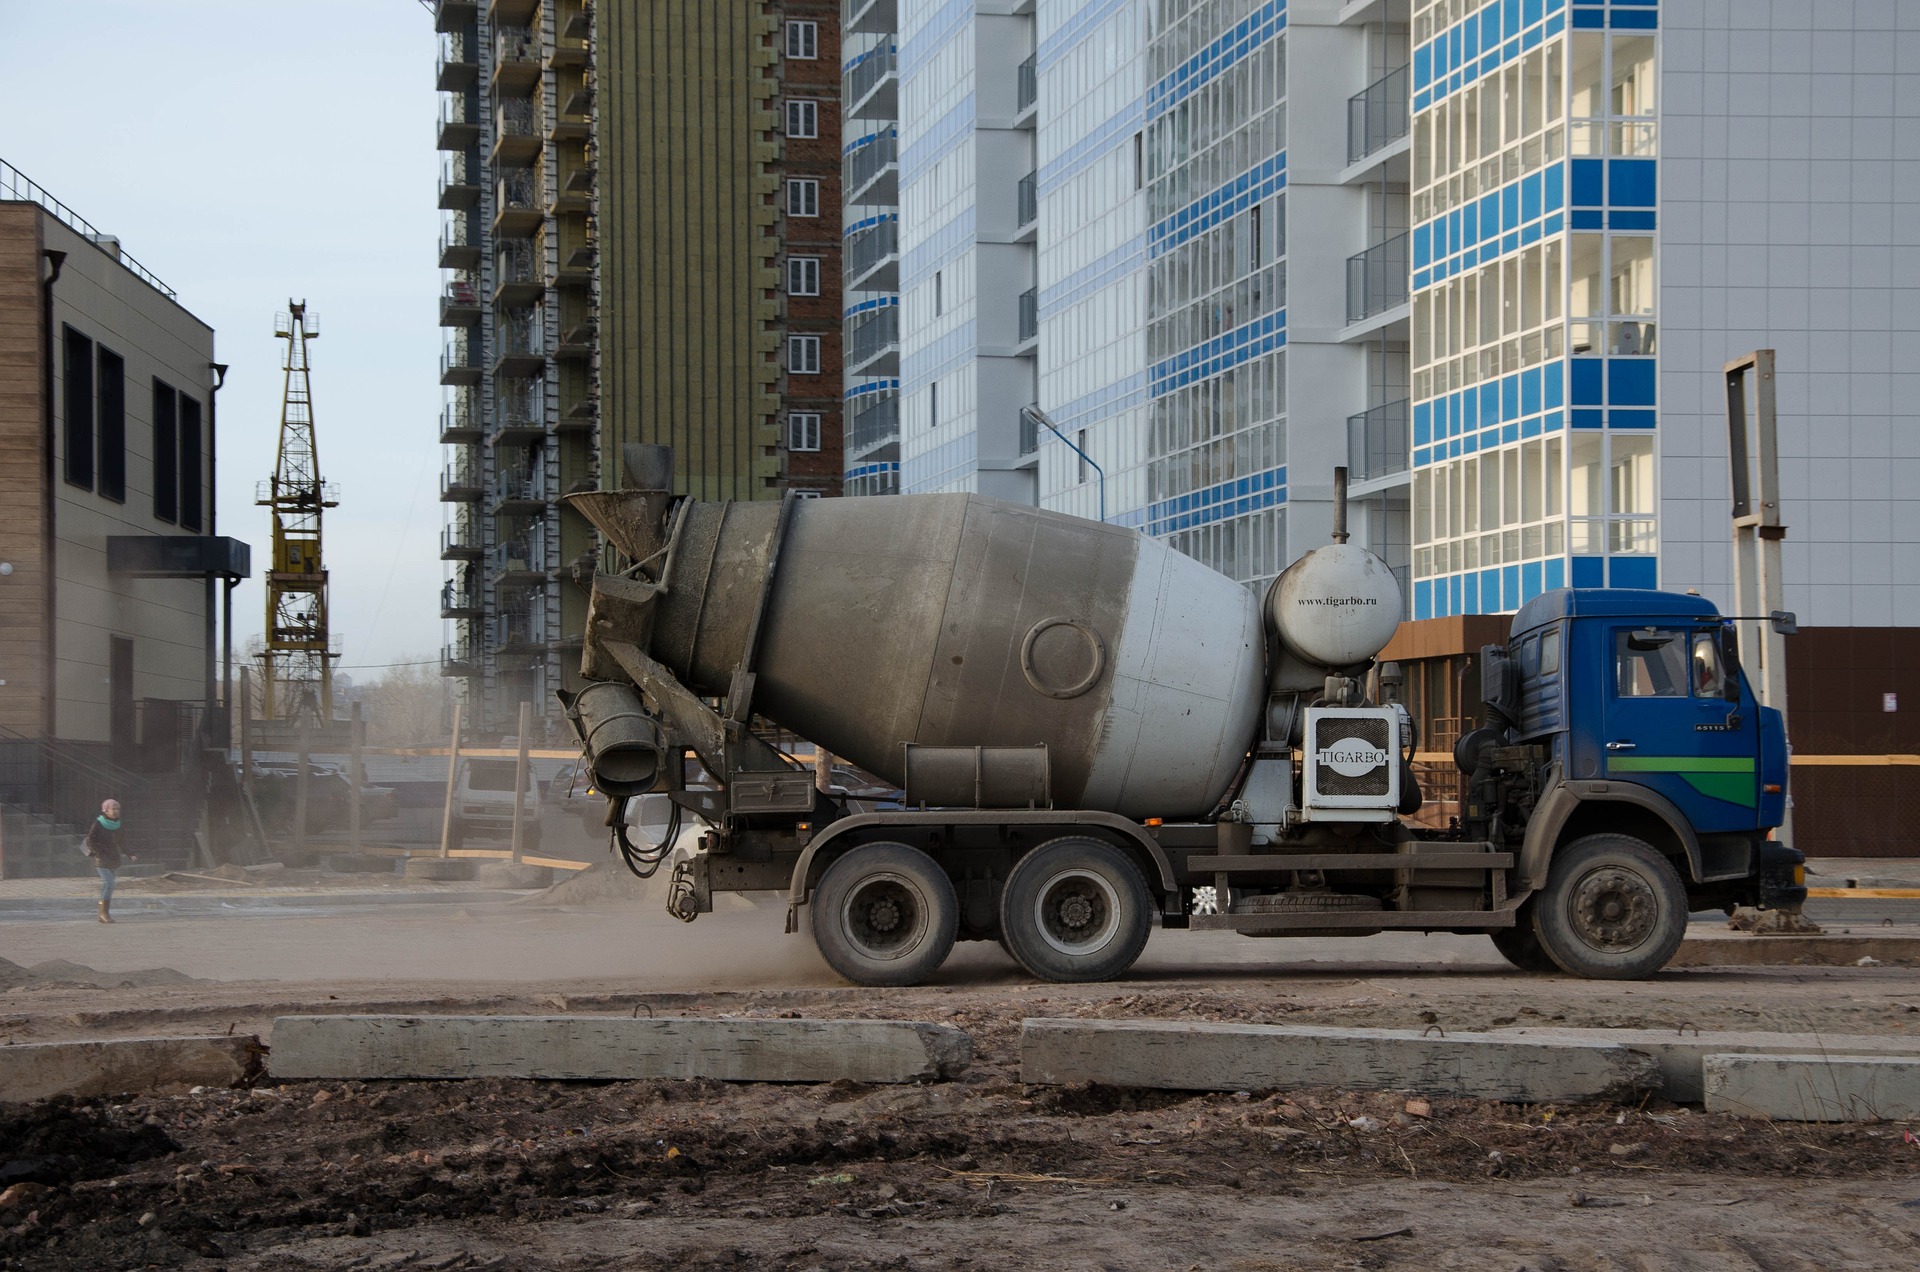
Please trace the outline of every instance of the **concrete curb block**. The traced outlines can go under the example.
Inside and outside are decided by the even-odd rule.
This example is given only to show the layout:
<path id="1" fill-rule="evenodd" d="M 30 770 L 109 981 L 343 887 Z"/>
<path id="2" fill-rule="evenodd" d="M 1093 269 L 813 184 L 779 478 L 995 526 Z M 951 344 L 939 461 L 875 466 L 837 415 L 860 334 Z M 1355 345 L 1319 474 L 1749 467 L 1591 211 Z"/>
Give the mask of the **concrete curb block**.
<path id="1" fill-rule="evenodd" d="M 414 857 L 407 860 L 404 867 L 404 878 L 432 881 L 468 881 L 474 879 L 478 869 L 478 863 L 475 859 L 463 858 Z"/>
<path id="2" fill-rule="evenodd" d="M 1889 966 L 1920 966 L 1920 937 L 1903 936 L 1803 935 L 1730 935 L 1722 937 L 1684 939 L 1668 967 L 1787 966 L 1854 966 L 1865 956 Z"/>
<path id="3" fill-rule="evenodd" d="M 1354 1090 L 1402 1090 L 1434 1095 L 1525 1103 L 1629 1098 L 1659 1086 L 1659 1069 L 1654 1058 L 1605 1041 L 1549 1043 L 1487 1034 L 1441 1034 L 1385 1029 L 1346 1029 L 1172 1021 L 1104 1021 L 1030 1019 L 1023 1022 L 1021 1045 L 1022 1080 L 1029 1083 L 1099 1082 L 1107 1085 L 1189 1090 L 1282 1089 L 1323 1086 Z"/>
<path id="4" fill-rule="evenodd" d="M 1823 1054 L 1789 1055 L 1717 1054 L 1703 1057 L 1706 1110 L 1795 1121 L 1845 1122 L 1920 1119 L 1920 1057 L 1856 1056 Z"/>
<path id="5" fill-rule="evenodd" d="M 510 902 L 528 894 L 520 890 L 475 887 L 455 890 L 309 891 L 265 895 L 240 893 L 192 893 L 141 895 L 115 894 L 113 909 L 116 919 L 149 915 L 164 917 L 266 909 L 411 904 Z M 97 913 L 97 898 L 36 898 L 0 900 L 0 919 L 90 917 Z"/>
<path id="6" fill-rule="evenodd" d="M 274 1021 L 271 1072 L 276 1078 L 443 1079 L 486 1077 L 604 1080 L 659 1078 L 708 1078 L 728 1081 L 901 1083 L 952 1078 L 972 1062 L 972 1038 L 957 1029 L 919 1021 L 642 1019 L 586 1016 L 340 1016 L 285 1016 Z"/>
<path id="7" fill-rule="evenodd" d="M 1611 1042 L 1654 1057 L 1659 1066 L 1661 1078 L 1660 1096 L 1677 1103 L 1701 1103 L 1704 1097 L 1704 1060 L 1709 1056 L 1719 1054 L 1793 1055 L 1798 1054 L 1903 1057 L 1920 1060 L 1920 1037 L 1906 1038 L 1877 1036 L 1793 1034 L 1756 1031 L 1678 1032 L 1666 1030 L 1626 1029 L 1577 1029 L 1522 1027 L 1494 1031 L 1494 1037 L 1523 1037 L 1548 1044 Z"/>
<path id="8" fill-rule="evenodd" d="M 233 1086 L 258 1073 L 263 1050 L 254 1035 L 37 1043 L 0 1047 L 0 1102 L 26 1102 L 63 1094 L 82 1097 L 143 1092 L 170 1086 Z"/>

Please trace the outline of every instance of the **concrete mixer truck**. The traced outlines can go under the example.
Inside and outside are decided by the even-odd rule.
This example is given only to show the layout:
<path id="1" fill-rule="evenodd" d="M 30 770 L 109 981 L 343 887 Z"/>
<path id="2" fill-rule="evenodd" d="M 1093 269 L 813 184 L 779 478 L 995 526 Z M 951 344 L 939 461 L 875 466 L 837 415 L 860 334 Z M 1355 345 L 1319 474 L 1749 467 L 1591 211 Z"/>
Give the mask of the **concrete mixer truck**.
<path id="1" fill-rule="evenodd" d="M 1454 748 L 1466 789 L 1457 823 L 1441 831 L 1406 821 L 1421 805 L 1407 711 L 1376 699 L 1375 659 L 1399 624 L 1402 594 L 1387 564 L 1347 539 L 1339 497 L 1334 541 L 1305 553 L 1259 598 L 1206 566 L 1136 531 L 969 494 L 710 504 L 672 495 L 669 451 L 633 445 L 625 455 L 630 489 L 570 496 L 627 564 L 594 577 L 578 691 L 562 694 L 627 863 L 641 873 L 670 864 L 669 910 L 691 922 L 720 890 L 785 892 L 789 933 L 805 925 L 828 964 L 859 985 L 912 985 L 933 974 L 959 940 L 997 940 L 1034 977 L 1063 982 L 1112 979 L 1134 964 L 1155 925 L 1259 935 L 1366 935 L 1389 930 L 1486 934 L 1516 967 L 1606 978 L 1646 978 L 1670 960 L 1694 909 L 1795 906 L 1805 898 L 1801 855 L 1768 837 L 1784 813 L 1787 753 L 1780 714 L 1759 706 L 1739 666 L 1731 627 L 1701 598 L 1622 590 L 1547 592 L 1519 610 L 1508 645 L 1481 651 L 1485 721 Z M 900 788 L 895 807 L 862 807 L 755 733 L 768 720 Z M 643 794 L 664 795 L 673 813 L 659 843 L 633 843 L 623 806 Z M 673 848 L 683 817 L 705 823 L 696 851 Z"/>

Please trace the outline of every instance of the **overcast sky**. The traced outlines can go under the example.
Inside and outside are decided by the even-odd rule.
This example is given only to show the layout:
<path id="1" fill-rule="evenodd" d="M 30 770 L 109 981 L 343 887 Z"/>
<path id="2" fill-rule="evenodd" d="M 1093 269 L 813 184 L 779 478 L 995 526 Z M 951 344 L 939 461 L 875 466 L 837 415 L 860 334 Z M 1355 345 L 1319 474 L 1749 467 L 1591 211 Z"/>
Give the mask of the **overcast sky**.
<path id="1" fill-rule="evenodd" d="M 358 681 L 379 677 L 375 664 L 439 653 L 438 470 L 437 153 L 434 147 L 436 39 L 431 12 L 414 0 L 0 0 L 0 156 L 107 234 L 177 292 L 183 305 L 216 330 L 217 358 L 231 366 L 219 403 L 218 530 L 252 544 L 255 577 L 235 595 L 235 647 L 261 631 L 270 528 L 267 510 L 253 505 L 255 485 L 273 470 L 283 372 L 272 320 L 290 299 L 306 299 L 324 334 L 312 345 L 314 405 L 322 476 L 340 486 L 341 504 L 325 521 L 333 629 L 343 640 L 342 666 Z"/>

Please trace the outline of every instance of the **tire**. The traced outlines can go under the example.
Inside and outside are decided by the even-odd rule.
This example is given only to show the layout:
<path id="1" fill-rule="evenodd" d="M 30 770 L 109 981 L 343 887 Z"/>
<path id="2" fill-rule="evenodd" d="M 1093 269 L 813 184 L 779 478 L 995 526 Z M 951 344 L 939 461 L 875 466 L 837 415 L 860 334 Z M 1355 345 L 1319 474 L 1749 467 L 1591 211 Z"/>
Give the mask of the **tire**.
<path id="1" fill-rule="evenodd" d="M 952 881 L 938 864 L 925 853 L 902 843 L 861 844 L 832 863 L 815 888 L 809 906 L 814 943 L 828 964 L 851 983 L 868 986 L 907 986 L 922 983 L 946 960 L 956 940 L 959 907 Z"/>
<path id="2" fill-rule="evenodd" d="M 1689 913 L 1684 885 L 1672 863 L 1645 841 L 1625 835 L 1605 833 L 1583 837 L 1555 851 L 1546 888 L 1533 900 L 1533 931 L 1544 953 L 1564 972 L 1591 979 L 1644 979 L 1658 972 L 1672 958 L 1684 935 Z"/>
<path id="3" fill-rule="evenodd" d="M 1489 934 L 1496 949 L 1508 962 L 1521 971 L 1529 973 L 1556 973 L 1561 970 L 1541 945 L 1533 926 L 1532 905 L 1528 904 L 1522 909 L 1515 927 L 1495 930 Z"/>
<path id="4" fill-rule="evenodd" d="M 1058 984 L 1112 980 L 1129 969 L 1141 953 L 1152 930 L 1154 912 L 1147 885 L 1138 868 L 1120 849 L 1091 838 L 1068 837 L 1047 842 L 1017 861 L 1001 894 L 1001 929 L 1008 952 L 1032 975 Z"/>

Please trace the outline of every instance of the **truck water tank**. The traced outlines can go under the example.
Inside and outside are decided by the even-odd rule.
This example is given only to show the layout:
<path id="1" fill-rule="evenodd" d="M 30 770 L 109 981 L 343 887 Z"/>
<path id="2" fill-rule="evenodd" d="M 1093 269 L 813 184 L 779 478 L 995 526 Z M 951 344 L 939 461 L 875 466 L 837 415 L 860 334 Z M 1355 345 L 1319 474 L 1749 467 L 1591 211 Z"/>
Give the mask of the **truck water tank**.
<path id="1" fill-rule="evenodd" d="M 755 711 L 894 783 L 904 782 L 904 746 L 1047 746 L 1054 806 L 1175 817 L 1207 813 L 1229 786 L 1253 740 L 1263 700 L 1264 644 L 1257 601 L 1234 581 L 1135 531 L 972 494 L 793 501 L 776 557 L 755 667 Z M 649 643 L 652 655 L 697 692 L 723 697 L 740 662 L 773 549 L 779 504 L 683 504 Z M 596 523 L 611 519 L 603 495 L 575 498 Z"/>
<path id="2" fill-rule="evenodd" d="M 1329 669 L 1349 668 L 1368 661 L 1390 642 L 1401 618 L 1403 602 L 1399 583 L 1385 562 L 1367 549 L 1345 542 L 1315 547 L 1286 569 L 1269 589 L 1266 609 L 1274 631 L 1292 652 L 1311 663 Z"/>

